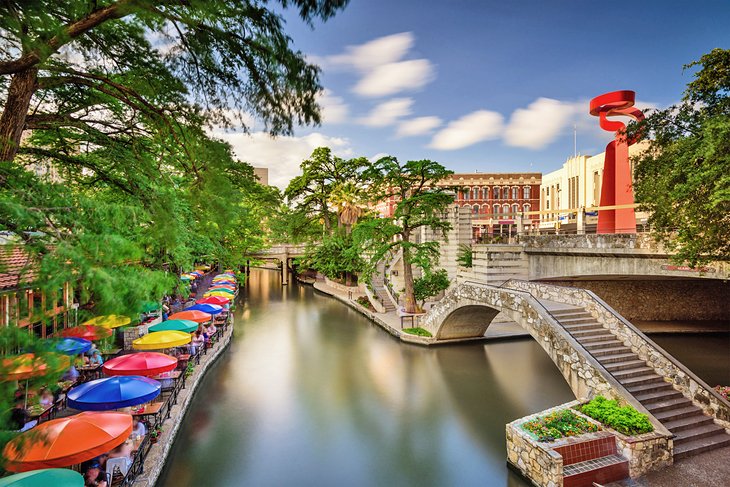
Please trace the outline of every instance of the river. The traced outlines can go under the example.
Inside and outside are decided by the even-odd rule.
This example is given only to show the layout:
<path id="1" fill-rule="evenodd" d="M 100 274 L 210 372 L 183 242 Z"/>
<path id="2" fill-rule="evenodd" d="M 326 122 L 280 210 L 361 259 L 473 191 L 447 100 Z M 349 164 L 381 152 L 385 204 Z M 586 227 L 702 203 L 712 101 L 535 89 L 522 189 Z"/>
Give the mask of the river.
<path id="1" fill-rule="evenodd" d="M 574 399 L 572 393 L 554 364 L 531 338 L 428 348 L 402 344 L 354 310 L 310 287 L 296 284 L 282 288 L 278 272 L 256 269 L 239 297 L 234 338 L 231 348 L 210 370 L 195 396 L 174 445 L 165 472 L 157 485 L 173 487 L 196 486 L 422 486 L 524 486 L 529 485 L 505 466 L 505 424 L 517 418 Z M 717 379 L 730 385 L 730 370 L 717 372 Z M 661 346 L 686 350 L 666 336 Z M 718 340 L 719 347 L 727 345 L 727 336 Z M 700 343 L 698 357 L 707 353 Z"/>

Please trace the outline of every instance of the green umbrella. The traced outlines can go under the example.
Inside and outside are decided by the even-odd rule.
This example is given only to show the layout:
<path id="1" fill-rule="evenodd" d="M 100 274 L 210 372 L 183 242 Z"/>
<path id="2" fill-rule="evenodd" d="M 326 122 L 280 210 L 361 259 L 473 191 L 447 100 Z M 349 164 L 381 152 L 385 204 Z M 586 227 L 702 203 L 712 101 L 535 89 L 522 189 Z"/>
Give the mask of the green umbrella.
<path id="1" fill-rule="evenodd" d="M 52 485 L 55 487 L 84 487 L 84 479 L 81 474 L 72 470 L 63 468 L 46 469 L 34 470 L 0 478 L 0 487 L 45 487 Z"/>
<path id="2" fill-rule="evenodd" d="M 156 302 L 144 302 L 142 305 L 141 309 L 142 313 L 147 313 L 158 310 L 161 308 L 161 304 Z"/>
<path id="3" fill-rule="evenodd" d="M 198 323 L 190 320 L 182 320 L 174 319 L 172 320 L 168 320 L 154 325 L 149 328 L 149 332 L 170 331 L 180 331 L 188 333 L 194 332 L 198 327 Z"/>

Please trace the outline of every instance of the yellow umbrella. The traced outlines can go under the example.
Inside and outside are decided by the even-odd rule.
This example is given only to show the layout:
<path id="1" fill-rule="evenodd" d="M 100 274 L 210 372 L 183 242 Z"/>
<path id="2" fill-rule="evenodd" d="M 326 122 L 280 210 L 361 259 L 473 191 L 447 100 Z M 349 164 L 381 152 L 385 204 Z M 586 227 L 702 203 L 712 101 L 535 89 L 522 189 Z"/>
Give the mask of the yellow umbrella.
<path id="1" fill-rule="evenodd" d="M 146 335 L 133 341 L 133 348 L 137 350 L 156 350 L 177 347 L 191 342 L 191 334 L 180 331 L 171 330 L 169 331 L 165 331 L 153 332 Z"/>
<path id="2" fill-rule="evenodd" d="M 84 325 L 89 325 L 100 326 L 106 328 L 115 328 L 129 324 L 131 322 L 131 318 L 121 315 L 108 315 L 106 316 L 98 316 L 87 321 L 81 324 Z"/>
<path id="3" fill-rule="evenodd" d="M 217 292 L 213 291 L 215 292 L 208 292 L 204 294 L 204 297 L 211 297 L 215 296 L 228 298 L 232 298 L 232 295 L 229 293 L 221 292 Z"/>

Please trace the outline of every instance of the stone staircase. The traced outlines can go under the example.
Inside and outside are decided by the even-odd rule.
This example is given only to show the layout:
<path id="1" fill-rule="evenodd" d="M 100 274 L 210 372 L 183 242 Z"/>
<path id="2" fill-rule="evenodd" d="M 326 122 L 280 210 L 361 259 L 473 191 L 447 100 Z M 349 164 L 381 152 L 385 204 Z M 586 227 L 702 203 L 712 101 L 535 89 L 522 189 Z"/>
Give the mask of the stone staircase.
<path id="1" fill-rule="evenodd" d="M 676 390 L 634 353 L 609 330 L 596 321 L 585 309 L 563 305 L 550 311 L 554 318 L 628 391 L 659 421 L 674 435 L 674 460 L 730 445 L 730 437 L 722 426 L 715 424 L 712 418 L 706 415 L 680 392 Z"/>
<path id="2" fill-rule="evenodd" d="M 376 270 L 371 279 L 371 285 L 373 293 L 379 300 L 386 312 L 391 312 L 396 310 L 396 308 L 385 288 L 384 280 L 383 276 L 385 272 L 385 266 L 382 261 L 377 264 Z"/>
<path id="3" fill-rule="evenodd" d="M 629 477 L 629 468 L 627 459 L 618 452 L 614 435 L 605 431 L 582 435 L 582 437 L 559 440 L 559 446 L 552 448 L 563 457 L 564 472 L 563 487 L 592 487 L 597 484 L 603 485 L 610 482 L 623 480 Z"/>

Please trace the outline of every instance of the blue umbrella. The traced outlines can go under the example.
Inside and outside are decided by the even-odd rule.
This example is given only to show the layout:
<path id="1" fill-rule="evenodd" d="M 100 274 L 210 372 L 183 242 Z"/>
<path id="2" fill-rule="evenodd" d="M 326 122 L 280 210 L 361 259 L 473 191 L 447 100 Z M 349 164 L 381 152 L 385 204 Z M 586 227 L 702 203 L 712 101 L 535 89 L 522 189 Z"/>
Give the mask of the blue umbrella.
<path id="1" fill-rule="evenodd" d="M 160 394 L 161 390 L 161 382 L 140 376 L 114 376 L 88 382 L 74 388 L 67 393 L 67 405 L 72 408 L 87 411 L 104 411 L 146 403 Z"/>
<path id="2" fill-rule="evenodd" d="M 196 304 L 192 306 L 187 308 L 186 307 L 186 311 L 191 310 L 196 310 L 204 312 L 213 315 L 219 314 L 223 310 L 221 306 L 210 304 Z"/>
<path id="3" fill-rule="evenodd" d="M 67 337 L 59 341 L 56 345 L 55 350 L 66 355 L 76 355 L 87 352 L 91 349 L 92 345 L 91 341 L 82 338 L 72 337 Z"/>

